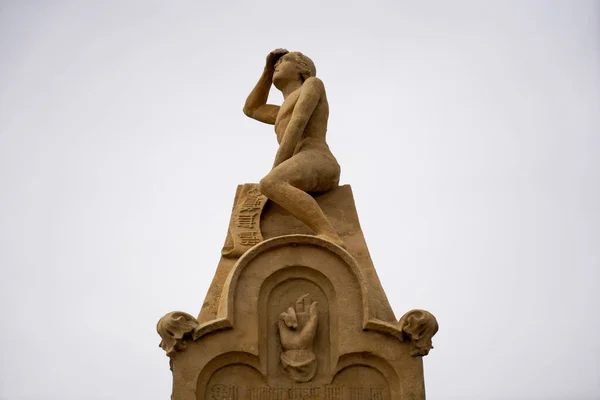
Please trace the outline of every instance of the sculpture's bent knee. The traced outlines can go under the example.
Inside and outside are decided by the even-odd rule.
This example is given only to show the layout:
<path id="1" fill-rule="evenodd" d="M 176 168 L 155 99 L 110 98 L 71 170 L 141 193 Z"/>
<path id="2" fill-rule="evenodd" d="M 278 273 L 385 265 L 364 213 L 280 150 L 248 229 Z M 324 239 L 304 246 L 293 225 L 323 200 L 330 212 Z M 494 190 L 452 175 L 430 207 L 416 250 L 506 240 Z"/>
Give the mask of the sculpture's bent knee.
<path id="1" fill-rule="evenodd" d="M 269 175 L 268 175 L 260 180 L 258 187 L 259 191 L 264 195 L 270 199 L 274 197 L 278 191 L 278 188 L 284 183 L 280 181 Z"/>

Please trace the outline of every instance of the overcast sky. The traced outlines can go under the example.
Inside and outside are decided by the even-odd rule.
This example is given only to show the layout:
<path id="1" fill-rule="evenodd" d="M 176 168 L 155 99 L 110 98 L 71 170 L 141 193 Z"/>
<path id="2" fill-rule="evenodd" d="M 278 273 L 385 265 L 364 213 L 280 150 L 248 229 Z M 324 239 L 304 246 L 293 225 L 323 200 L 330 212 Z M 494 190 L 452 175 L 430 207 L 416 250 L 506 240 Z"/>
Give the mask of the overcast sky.
<path id="1" fill-rule="evenodd" d="M 433 351 L 424 360 L 428 400 L 449 399 L 600 399 L 600 5 L 598 1 L 300 1 L 0 1 L 0 400 L 167 400 L 171 392 L 171 374 L 154 325 L 167 311 L 182 310 L 197 316 L 218 262 L 237 184 L 257 181 L 268 172 L 278 147 L 272 128 L 245 117 L 240 109 L 262 70 L 266 54 L 277 46 L 302 51 L 315 61 L 319 77 L 324 81 L 331 106 L 328 140 L 342 167 L 342 183 L 352 185 L 363 230 L 376 268 L 397 318 L 412 308 L 426 308 L 436 315 L 440 324 Z"/>

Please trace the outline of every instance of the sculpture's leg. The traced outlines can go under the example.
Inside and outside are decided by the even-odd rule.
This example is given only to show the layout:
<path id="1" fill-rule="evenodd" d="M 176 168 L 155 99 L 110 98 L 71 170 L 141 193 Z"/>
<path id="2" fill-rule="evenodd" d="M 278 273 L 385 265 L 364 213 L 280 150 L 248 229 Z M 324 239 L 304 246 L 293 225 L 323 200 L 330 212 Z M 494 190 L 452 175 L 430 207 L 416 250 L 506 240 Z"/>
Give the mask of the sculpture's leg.
<path id="1" fill-rule="evenodd" d="M 289 212 L 314 231 L 316 235 L 343 247 L 343 242 L 323 212 L 314 198 L 303 190 L 293 186 L 290 182 L 285 180 L 282 173 L 279 173 L 283 170 L 278 167 L 260 181 L 259 189 L 263 194 Z"/>

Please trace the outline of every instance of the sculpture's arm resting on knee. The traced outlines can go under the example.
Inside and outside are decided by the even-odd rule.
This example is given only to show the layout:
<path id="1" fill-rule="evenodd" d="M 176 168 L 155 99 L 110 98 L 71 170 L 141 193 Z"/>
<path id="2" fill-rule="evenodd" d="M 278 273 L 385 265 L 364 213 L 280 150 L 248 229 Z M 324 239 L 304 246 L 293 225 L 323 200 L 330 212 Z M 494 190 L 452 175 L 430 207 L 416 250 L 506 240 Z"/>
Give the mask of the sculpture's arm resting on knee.
<path id="1" fill-rule="evenodd" d="M 274 105 L 266 104 L 272 82 L 272 78 L 273 72 L 272 68 L 265 67 L 265 68 L 259 80 L 247 98 L 243 110 L 244 114 L 251 118 L 255 119 L 261 122 L 274 125 L 280 106 Z"/>
<path id="2" fill-rule="evenodd" d="M 317 78 L 309 78 L 302 86 L 302 91 L 293 111 L 292 115 L 280 144 L 274 163 L 273 168 L 290 158 L 293 154 L 295 148 L 301 139 L 307 124 L 311 117 L 320 99 L 322 91 L 322 82 Z"/>

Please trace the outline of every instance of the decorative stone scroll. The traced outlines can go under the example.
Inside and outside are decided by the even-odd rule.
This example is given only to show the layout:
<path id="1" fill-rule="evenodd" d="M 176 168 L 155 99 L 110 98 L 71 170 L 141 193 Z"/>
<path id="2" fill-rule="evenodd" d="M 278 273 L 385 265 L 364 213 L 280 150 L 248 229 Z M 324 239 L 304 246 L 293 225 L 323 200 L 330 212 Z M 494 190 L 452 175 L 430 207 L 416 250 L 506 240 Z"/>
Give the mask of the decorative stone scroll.
<path id="1" fill-rule="evenodd" d="M 237 203 L 231 215 L 229 230 L 225 244 L 222 250 L 222 255 L 229 258 L 238 257 L 251 247 L 259 243 L 263 240 L 260 227 L 260 217 L 267 199 L 259 190 L 256 184 L 244 184 L 241 189 Z"/>

